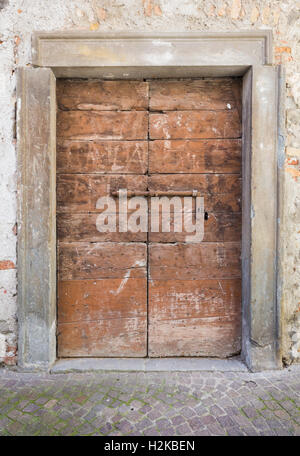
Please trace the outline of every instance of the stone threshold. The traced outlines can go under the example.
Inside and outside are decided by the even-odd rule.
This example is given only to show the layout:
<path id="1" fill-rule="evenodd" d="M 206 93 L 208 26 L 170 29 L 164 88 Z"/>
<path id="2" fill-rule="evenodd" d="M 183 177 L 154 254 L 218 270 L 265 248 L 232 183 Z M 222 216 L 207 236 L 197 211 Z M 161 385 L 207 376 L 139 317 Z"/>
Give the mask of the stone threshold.
<path id="1" fill-rule="evenodd" d="M 235 357 L 227 359 L 205 358 L 176 358 L 88 358 L 79 358 L 61 359 L 57 360 L 49 372 L 54 374 L 74 372 L 109 371 L 144 372 L 181 372 L 200 371 L 239 372 L 248 372 L 246 365 L 241 361 L 240 357 Z"/>

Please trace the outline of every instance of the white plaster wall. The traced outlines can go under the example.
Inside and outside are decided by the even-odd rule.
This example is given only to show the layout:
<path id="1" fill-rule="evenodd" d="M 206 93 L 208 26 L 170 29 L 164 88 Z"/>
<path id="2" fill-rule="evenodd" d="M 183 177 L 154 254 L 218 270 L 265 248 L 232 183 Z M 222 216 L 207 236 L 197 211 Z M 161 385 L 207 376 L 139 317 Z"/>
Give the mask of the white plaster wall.
<path id="1" fill-rule="evenodd" d="M 4 360 L 8 364 L 14 363 L 17 330 L 16 325 L 17 312 L 16 305 L 16 192 L 15 171 L 16 167 L 15 138 L 15 72 L 18 67 L 31 64 L 31 35 L 34 30 L 47 31 L 62 30 L 129 31 L 234 31 L 265 28 L 273 29 L 275 62 L 285 65 L 287 81 L 286 120 L 287 133 L 285 155 L 280 162 L 285 169 L 283 188 L 285 201 L 281 237 L 283 280 L 281 287 L 281 294 L 283 313 L 283 326 L 284 358 L 287 363 L 300 359 L 300 150 L 300 2 L 293 0 L 278 1 L 226 0 L 68 0 L 0 0 L 0 196 L 0 362 Z"/>

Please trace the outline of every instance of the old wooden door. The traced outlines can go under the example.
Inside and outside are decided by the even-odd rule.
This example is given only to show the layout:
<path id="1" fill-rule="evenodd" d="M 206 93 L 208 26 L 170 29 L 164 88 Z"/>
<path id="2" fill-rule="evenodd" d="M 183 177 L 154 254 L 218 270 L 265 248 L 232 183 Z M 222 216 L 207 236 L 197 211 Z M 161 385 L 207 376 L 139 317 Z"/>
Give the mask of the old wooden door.
<path id="1" fill-rule="evenodd" d="M 240 351 L 241 311 L 241 273 L 240 258 L 241 236 L 241 103 L 239 79 L 217 79 L 150 81 L 58 81 L 57 168 L 58 294 L 58 355 L 62 357 L 91 356 L 123 357 L 200 356 L 227 357 Z M 199 243 L 186 243 L 186 232 L 150 232 L 150 212 L 148 232 L 114 232 L 100 233 L 95 226 L 100 210 L 97 206 L 98 198 L 121 188 L 139 192 L 171 191 L 178 192 L 196 190 L 203 195 L 205 210 L 204 240 Z"/>

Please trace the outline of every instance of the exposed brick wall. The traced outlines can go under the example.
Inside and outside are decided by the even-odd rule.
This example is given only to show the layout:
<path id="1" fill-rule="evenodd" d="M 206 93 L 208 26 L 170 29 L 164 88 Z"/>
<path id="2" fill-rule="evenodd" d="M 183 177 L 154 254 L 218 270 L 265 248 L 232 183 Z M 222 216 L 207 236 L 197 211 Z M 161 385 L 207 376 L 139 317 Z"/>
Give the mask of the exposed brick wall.
<path id="1" fill-rule="evenodd" d="M 266 28 L 273 30 L 274 44 L 274 61 L 283 65 L 286 71 L 287 90 L 286 107 L 286 148 L 285 155 L 279 157 L 279 163 L 285 171 L 285 178 L 281 189 L 283 193 L 284 211 L 281 222 L 282 236 L 281 244 L 283 279 L 279 293 L 282 306 L 283 332 L 283 355 L 287 363 L 300 360 L 300 269 L 299 265 L 300 231 L 300 129 L 300 56 L 299 33 L 300 28 L 299 1 L 291 0 L 255 0 L 208 0 L 202 1 L 186 0 L 78 0 L 74 3 L 63 0 L 54 0 L 46 3 L 42 0 L 31 0 L 25 3 L 21 0 L 0 0 L 0 97 L 1 109 L 0 132 L 0 302 L 0 362 L 12 362 L 14 357 L 6 354 L 14 352 L 17 337 L 16 318 L 16 272 L 16 237 L 15 233 L 16 213 L 16 189 L 15 172 L 16 168 L 15 137 L 15 72 L 18 66 L 31 65 L 31 35 L 34 30 L 57 30 L 132 31 L 239 31 Z"/>

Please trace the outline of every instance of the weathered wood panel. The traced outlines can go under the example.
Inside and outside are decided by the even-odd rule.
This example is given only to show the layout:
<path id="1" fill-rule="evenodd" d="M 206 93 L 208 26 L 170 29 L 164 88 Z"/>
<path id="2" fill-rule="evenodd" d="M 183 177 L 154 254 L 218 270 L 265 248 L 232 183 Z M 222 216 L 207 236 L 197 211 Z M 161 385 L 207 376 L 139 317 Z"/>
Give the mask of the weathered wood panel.
<path id="1" fill-rule="evenodd" d="M 146 351 L 147 289 L 146 278 L 134 279 L 116 279 L 68 281 L 59 281 L 58 296 L 58 328 L 59 356 L 146 356 Z"/>
<path id="2" fill-rule="evenodd" d="M 84 110 L 88 111 L 95 110 L 99 111 L 122 110 L 144 110 L 148 108 L 148 83 L 137 81 L 103 81 L 97 80 L 91 81 L 82 81 L 59 79 L 57 81 L 57 97 L 59 110 Z"/>
<path id="3" fill-rule="evenodd" d="M 181 280 L 150 280 L 149 285 L 149 319 L 164 320 L 177 319 L 200 318 L 218 317 L 241 314 L 241 279 L 236 279 L 215 279 Z"/>
<path id="4" fill-rule="evenodd" d="M 204 207 L 207 212 L 241 212 L 241 194 L 242 180 L 239 175 L 221 174 L 198 174 L 200 175 L 188 174 L 184 175 L 178 174 L 165 174 L 163 175 L 156 174 L 149 176 L 149 190 L 173 191 L 196 190 L 204 197 Z"/>
<path id="5" fill-rule="evenodd" d="M 149 113 L 149 134 L 151 139 L 191 139 L 228 138 L 241 138 L 241 124 L 238 112 L 237 110 L 230 110 L 226 111 L 168 111 L 164 113 Z"/>
<path id="6" fill-rule="evenodd" d="M 59 283 L 58 318 L 58 328 L 59 356 L 146 356 L 147 330 L 146 326 L 147 318 L 146 314 L 147 300 L 146 294 L 147 286 L 146 277 L 139 279 L 113 279 L 77 281 L 64 281 Z"/>
<path id="7" fill-rule="evenodd" d="M 84 214 L 77 213 L 73 214 L 67 213 L 59 213 L 57 216 L 57 235 L 59 240 L 65 242 L 102 242 L 106 241 L 121 242 L 147 242 L 147 232 L 141 232 L 135 233 L 130 230 L 130 226 L 127 232 L 119 232 L 119 214 L 116 214 L 116 232 L 102 232 L 98 231 L 96 223 L 99 215 L 98 213 L 82 213 Z M 128 214 L 127 221 L 129 216 Z"/>
<path id="8" fill-rule="evenodd" d="M 57 173 L 103 173 L 126 174 L 130 173 L 137 174 L 145 174 L 148 166 L 148 141 L 98 141 L 88 142 L 80 141 L 60 140 L 57 144 Z"/>
<path id="9" fill-rule="evenodd" d="M 207 219 L 204 220 L 204 237 L 202 242 L 225 242 L 240 241 L 241 237 L 241 213 L 207 213 Z M 174 232 L 174 216 L 172 212 L 170 223 L 170 232 L 149 232 L 149 238 L 150 242 L 163 242 L 167 243 L 176 242 L 186 242 L 186 236 L 189 236 L 194 233 L 188 233 L 185 229 L 182 216 L 182 232 Z M 163 215 L 161 212 L 160 217 L 160 224 Z M 195 215 L 193 212 L 193 216 L 195 219 Z M 192 223 L 195 223 L 194 218 Z"/>
<path id="10" fill-rule="evenodd" d="M 136 317 L 134 318 L 111 319 L 96 321 L 58 324 L 58 356 L 63 357 L 144 357 L 147 353 L 147 320 L 144 316 L 140 318 Z"/>
<path id="11" fill-rule="evenodd" d="M 63 110 L 58 113 L 57 132 L 58 137 L 57 158 L 57 220 L 59 268 L 58 295 L 58 356 L 145 356 L 147 348 L 147 285 L 146 280 L 147 252 L 145 244 L 124 243 L 128 241 L 146 241 L 147 233 L 99 233 L 96 224 L 97 218 L 103 209 L 96 207 L 98 199 L 122 188 L 143 190 L 147 189 L 147 178 L 141 175 L 147 173 L 148 161 L 148 145 L 146 141 L 148 130 L 148 113 L 143 111 L 148 107 L 148 83 L 134 81 L 59 81 L 58 86 L 58 107 Z M 117 241 L 104 243 L 98 241 Z M 130 173 L 137 174 L 134 178 Z"/>
<path id="12" fill-rule="evenodd" d="M 149 189 L 154 190 L 189 190 L 194 189 L 204 193 L 215 194 L 222 194 L 229 193 L 240 194 L 241 188 L 241 176 L 234 174 L 202 174 L 198 175 L 188 174 L 184 175 L 176 174 L 167 174 L 161 175 L 157 174 L 155 175 L 151 175 L 149 179 Z"/>
<path id="13" fill-rule="evenodd" d="M 153 175 L 148 178 L 142 175 L 132 176 L 116 176 L 107 176 L 83 174 L 62 174 L 57 176 L 57 196 L 58 212 L 70 211 L 74 212 L 93 211 L 97 212 L 96 203 L 100 197 L 108 195 L 120 189 L 126 189 L 130 191 L 146 191 L 148 182 L 149 190 L 157 191 L 155 190 L 167 191 L 172 190 L 177 191 L 196 189 L 204 198 L 204 205 L 206 210 L 217 212 L 239 212 L 241 208 L 241 178 L 237 175 Z"/>
<path id="14" fill-rule="evenodd" d="M 202 191 L 201 196 L 205 197 L 204 198 L 204 209 L 208 214 L 213 213 L 232 213 L 241 212 L 241 196 L 233 193 L 227 192 L 219 194 L 211 194 L 207 192 Z M 184 202 L 184 198 L 180 197 L 183 208 Z M 193 201 L 193 207 L 196 205 Z"/>
<path id="15" fill-rule="evenodd" d="M 113 233 L 102 233 L 97 230 L 96 224 L 98 213 L 89 213 L 77 214 L 61 213 L 57 215 L 57 235 L 59 240 L 65 242 L 102 242 L 106 241 L 121 242 L 147 242 L 147 233 L 134 233 L 130 231 L 123 233 L 119 233 L 119 214 L 116 215 L 117 227 L 117 232 Z M 203 242 L 218 242 L 237 241 L 241 239 L 241 213 L 208 213 L 208 218 L 204 222 L 204 237 Z M 170 224 L 171 229 L 171 233 L 163 232 L 149 232 L 149 240 L 152 242 L 185 242 L 186 236 L 191 234 L 184 230 L 184 226 L 182 232 L 174 232 L 174 220 L 172 216 Z M 149 223 L 151 220 L 151 214 L 149 214 Z"/>
<path id="16" fill-rule="evenodd" d="M 237 102 L 234 93 L 234 88 L 239 83 L 239 79 L 231 79 L 224 78 L 220 79 L 177 80 L 150 81 L 150 100 L 149 104 L 150 110 L 164 111 L 169 110 L 223 110 L 233 109 L 237 107 Z"/>
<path id="17" fill-rule="evenodd" d="M 240 121 L 242 124 L 242 100 L 243 84 L 243 80 L 242 78 L 238 78 L 232 86 L 233 91 L 236 103 L 236 107 L 239 114 Z"/>
<path id="18" fill-rule="evenodd" d="M 92 211 L 99 212 L 96 207 L 98 199 L 104 196 L 109 196 L 114 191 L 121 189 L 145 191 L 147 188 L 147 176 L 141 175 L 131 176 L 133 175 L 106 175 L 84 174 L 61 174 L 57 176 L 57 212 L 83 212 Z"/>
<path id="19" fill-rule="evenodd" d="M 149 326 L 149 357 L 155 357 L 175 356 L 214 357 L 226 358 L 239 353 L 241 348 L 241 318 L 234 316 L 227 316 L 223 317 L 214 317 L 198 319 L 183 319 L 164 321 L 154 320 Z"/>
<path id="20" fill-rule="evenodd" d="M 192 280 L 206 278 L 237 278 L 241 276 L 240 252 L 241 248 L 240 242 L 228 242 L 224 243 L 210 243 L 188 244 L 164 244 L 154 243 L 149 245 L 149 261 L 150 279 L 156 279 L 166 280 L 173 279 Z"/>
<path id="21" fill-rule="evenodd" d="M 149 322 L 148 356 L 229 356 L 240 351 L 240 320 L 241 283 L 240 258 L 241 219 L 241 118 L 240 81 L 227 79 L 202 79 L 204 80 L 132 82 L 122 81 L 60 81 L 58 89 L 58 105 L 61 110 L 58 115 L 57 180 L 57 222 L 59 267 L 58 294 L 58 332 L 59 356 L 147 356 L 147 317 Z M 96 226 L 97 217 L 103 209 L 96 209 L 98 197 L 107 195 L 121 188 L 133 191 L 197 190 L 204 198 L 204 210 L 209 214 L 204 223 L 204 242 L 197 244 L 185 244 L 185 238 L 188 233 L 150 233 L 148 250 L 146 233 L 99 233 Z M 147 316 L 147 258 L 149 252 L 149 299 Z M 151 112 L 148 118 L 148 86 L 151 90 L 150 107 Z M 151 140 L 148 147 L 148 120 Z"/>
<path id="22" fill-rule="evenodd" d="M 241 155 L 242 147 L 240 139 L 221 139 L 217 140 L 157 140 L 149 142 L 149 173 L 195 173 L 241 173 Z"/>
<path id="23" fill-rule="evenodd" d="M 143 111 L 133 111 L 117 112 L 109 111 L 105 112 L 87 111 L 58 111 L 57 118 L 57 133 L 58 137 L 69 139 L 98 140 L 143 140 L 147 139 L 148 133 L 148 113 Z"/>
<path id="24" fill-rule="evenodd" d="M 147 278 L 118 278 L 118 279 L 84 280 L 60 281 L 58 289 L 58 319 L 59 323 L 66 323 L 84 321 L 94 321 L 96 320 L 141 317 L 147 317 Z"/>
<path id="25" fill-rule="evenodd" d="M 147 251 L 146 244 L 140 243 L 113 243 L 109 242 L 97 243 L 59 243 L 59 280 L 66 280 L 90 279 L 111 278 L 117 278 L 126 279 L 136 277 L 145 277 L 147 264 Z"/>

